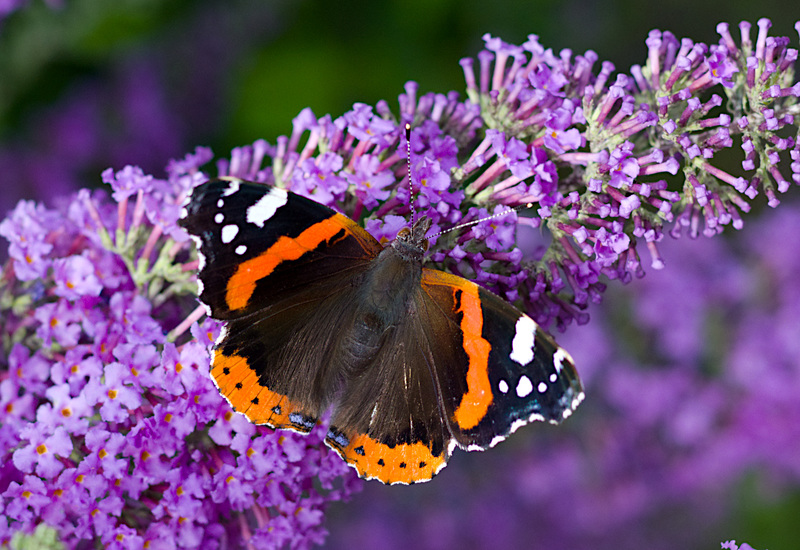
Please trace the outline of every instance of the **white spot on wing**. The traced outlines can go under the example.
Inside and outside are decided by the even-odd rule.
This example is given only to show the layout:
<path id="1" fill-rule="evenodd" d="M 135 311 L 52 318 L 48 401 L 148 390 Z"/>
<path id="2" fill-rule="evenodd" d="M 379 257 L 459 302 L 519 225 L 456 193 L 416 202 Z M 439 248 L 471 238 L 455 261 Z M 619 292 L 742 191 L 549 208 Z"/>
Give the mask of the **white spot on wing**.
<path id="1" fill-rule="evenodd" d="M 230 243 L 235 237 L 238 233 L 239 229 L 236 225 L 231 224 L 223 227 L 221 233 L 221 241 L 225 244 Z"/>
<path id="2" fill-rule="evenodd" d="M 531 380 L 527 376 L 523 375 L 520 379 L 518 383 L 516 388 L 516 392 L 518 397 L 523 398 L 530 394 L 533 390 L 533 386 Z"/>
<path id="3" fill-rule="evenodd" d="M 204 285 L 201 279 L 197 278 L 197 284 L 198 288 L 197 295 L 198 297 L 202 295 L 204 291 Z M 204 308 L 206 312 L 207 316 L 211 317 L 212 316 L 210 307 L 204 302 L 200 301 L 201 304 Z"/>
<path id="4" fill-rule="evenodd" d="M 504 394 L 508 392 L 509 388 L 509 387 L 508 383 L 504 380 L 500 380 L 498 384 L 498 389 L 499 387 L 500 392 Z"/>
<path id="5" fill-rule="evenodd" d="M 562 413 L 562 420 L 568 418 L 574 411 L 583 400 L 584 400 L 585 396 L 584 392 L 581 392 L 575 396 L 568 408 L 565 409 Z M 557 424 L 560 422 L 557 420 L 552 420 L 550 423 Z"/>
<path id="6" fill-rule="evenodd" d="M 215 342 L 216 347 L 217 346 L 227 337 L 228 333 L 228 326 L 224 324 L 221 328 L 220 333 Z"/>
<path id="7" fill-rule="evenodd" d="M 521 365 L 526 365 L 532 361 L 534 356 L 535 333 L 537 329 L 537 324 L 530 317 L 523 315 L 516 321 L 516 331 L 512 343 L 512 350 L 510 358 Z"/>
<path id="8" fill-rule="evenodd" d="M 222 208 L 224 205 L 224 201 L 221 197 L 217 202 L 217 206 L 218 208 Z"/>
<path id="9" fill-rule="evenodd" d="M 549 379 L 551 383 L 555 383 L 556 382 L 558 378 L 557 374 L 554 373 L 550 375 Z"/>
<path id="10" fill-rule="evenodd" d="M 230 180 L 227 189 L 223 192 L 223 196 L 229 196 L 239 191 L 240 184 L 239 180 L 234 179 Z"/>
<path id="11" fill-rule="evenodd" d="M 201 250 L 202 244 L 202 240 L 198 237 L 194 235 L 190 235 L 191 238 L 195 245 L 197 251 L 198 259 L 198 271 L 202 271 L 206 264 L 206 257 L 202 254 Z"/>
<path id="12" fill-rule="evenodd" d="M 242 255 L 246 252 L 247 248 L 245 245 L 240 245 L 235 249 L 235 253 L 238 255 Z"/>
<path id="13" fill-rule="evenodd" d="M 452 454 L 457 445 L 457 443 L 455 439 L 450 439 L 448 443 L 446 457 L 450 457 Z M 437 468 L 437 473 L 440 469 L 442 468 L 438 469 Z M 444 463 L 443 465 L 440 467 L 444 467 Z"/>
<path id="14" fill-rule="evenodd" d="M 224 215 L 220 212 L 221 213 L 217 213 L 214 218 L 215 222 L 219 224 L 223 222 L 224 220 Z"/>
<path id="15" fill-rule="evenodd" d="M 495 436 L 489 444 L 489 447 L 493 447 L 505 439 L 516 431 L 521 427 L 533 421 L 544 421 L 544 417 L 538 413 L 534 413 L 526 418 L 521 418 L 514 421 L 511 425 L 507 434 Z"/>
<path id="16" fill-rule="evenodd" d="M 572 363 L 573 361 L 570 355 L 562 348 L 558 348 L 553 356 L 553 360 L 556 373 L 560 373 L 563 368 L 565 360 L 568 363 Z"/>
<path id="17" fill-rule="evenodd" d="M 537 387 L 539 393 L 545 393 L 547 390 L 547 384 L 544 382 L 540 382 Z"/>
<path id="18" fill-rule="evenodd" d="M 285 205 L 288 199 L 288 195 L 285 190 L 277 188 L 272 188 L 269 192 L 262 197 L 254 204 L 247 209 L 246 219 L 248 223 L 251 223 L 259 227 L 263 227 L 265 222 L 271 218 L 279 208 Z"/>

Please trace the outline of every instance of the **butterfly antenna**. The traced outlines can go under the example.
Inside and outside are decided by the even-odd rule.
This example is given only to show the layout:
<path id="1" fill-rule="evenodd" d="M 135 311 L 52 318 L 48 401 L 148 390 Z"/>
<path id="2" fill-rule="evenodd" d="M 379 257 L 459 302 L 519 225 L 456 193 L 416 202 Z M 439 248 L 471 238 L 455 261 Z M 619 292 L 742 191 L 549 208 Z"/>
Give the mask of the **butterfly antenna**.
<path id="1" fill-rule="evenodd" d="M 534 204 L 529 202 L 523 205 L 519 205 L 497 213 L 468 222 L 462 223 L 449 228 L 427 237 L 429 239 L 433 238 L 489 220 L 503 216 L 510 212 L 514 212 L 524 208 L 532 208 Z M 413 189 L 411 174 L 411 149 L 410 145 L 411 129 L 411 124 L 405 123 L 405 131 L 407 143 L 407 172 L 409 191 L 409 204 L 411 212 L 411 226 L 413 227 L 416 212 L 414 204 Z"/>
<path id="2" fill-rule="evenodd" d="M 482 217 L 472 221 L 459 224 L 427 237 L 429 240 L 445 234 L 461 229 L 478 224 L 485 221 L 503 216 L 511 212 L 515 212 L 524 208 L 532 208 L 534 204 L 529 202 L 523 205 L 508 208 L 508 209 L 488 216 Z"/>
<path id="3" fill-rule="evenodd" d="M 407 172 L 409 191 L 409 204 L 411 212 L 411 226 L 413 227 L 415 215 L 415 210 L 413 192 L 413 188 L 411 176 L 411 149 L 410 145 L 411 129 L 411 125 L 408 123 L 405 124 L 405 131 L 407 142 Z"/>

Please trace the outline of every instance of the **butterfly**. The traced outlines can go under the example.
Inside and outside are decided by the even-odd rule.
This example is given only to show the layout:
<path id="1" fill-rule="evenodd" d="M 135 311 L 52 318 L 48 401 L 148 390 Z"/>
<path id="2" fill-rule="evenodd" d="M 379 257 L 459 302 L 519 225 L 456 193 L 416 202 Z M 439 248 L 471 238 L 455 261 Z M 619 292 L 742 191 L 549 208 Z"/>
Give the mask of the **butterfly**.
<path id="1" fill-rule="evenodd" d="M 464 278 L 423 266 L 431 218 L 420 217 L 385 247 L 354 220 L 317 202 L 275 186 L 225 176 L 196 186 L 186 204 L 179 223 L 196 241 L 199 256 L 198 295 L 210 316 L 225 323 L 213 352 L 211 374 L 219 390 L 233 408 L 254 423 L 308 433 L 330 409 L 330 421 L 325 442 L 362 476 L 389 484 L 427 481 L 443 469 L 455 448 L 480 451 L 493 446 L 523 425 L 536 420 L 558 424 L 570 415 L 585 396 L 571 357 L 529 317 L 495 294 Z"/>

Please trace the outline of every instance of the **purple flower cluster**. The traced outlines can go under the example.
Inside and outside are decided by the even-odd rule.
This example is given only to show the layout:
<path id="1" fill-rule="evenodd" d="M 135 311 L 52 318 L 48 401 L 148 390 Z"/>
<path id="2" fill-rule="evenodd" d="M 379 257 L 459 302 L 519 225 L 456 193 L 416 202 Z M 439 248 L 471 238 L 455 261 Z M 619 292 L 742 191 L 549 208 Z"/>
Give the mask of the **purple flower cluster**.
<path id="1" fill-rule="evenodd" d="M 797 111 L 800 84 L 793 81 L 797 49 L 789 48 L 789 38 L 768 36 L 769 20 L 761 19 L 755 45 L 751 42 L 749 22 L 741 23 L 741 44 L 737 46 L 726 24 L 719 24 L 720 44 L 709 46 L 686 39 L 679 41 L 669 32 L 652 31 L 647 39 L 648 57 L 646 65 L 633 67 L 630 75 L 612 75 L 613 65 L 604 61 L 597 76 L 591 71 L 598 58 L 592 51 L 573 57 L 568 49 L 557 54 L 541 46 L 535 36 L 519 47 L 486 35 L 487 49 L 478 55 L 478 77 L 472 59 L 462 60 L 470 99 L 481 106 L 480 114 L 489 129 L 466 163 L 455 172 L 456 180 L 465 182 L 468 196 L 509 205 L 537 204 L 540 219 L 521 218 L 520 223 L 545 226 L 553 239 L 541 260 L 522 267 L 521 285 L 517 289 L 524 304 L 543 323 L 554 319 L 560 327 L 572 319 L 585 320 L 576 310 L 598 299 L 605 287 L 599 275 L 626 282 L 643 273 L 637 244 L 644 243 L 655 270 L 664 266 L 656 245 L 669 223 L 674 237 L 685 227 L 692 236 L 717 234 L 725 225 L 742 226 L 740 213 L 749 211 L 749 201 L 763 190 L 771 207 L 779 204 L 775 191 L 783 193 L 790 187 L 784 173 L 791 169 L 791 179 L 800 185 L 800 158 Z M 744 153 L 741 176 L 725 172 L 714 160 L 720 151 L 733 147 L 738 141 Z M 728 113 L 719 109 L 724 101 L 716 91 L 726 94 Z M 671 177 L 681 172 L 679 184 Z"/>
<path id="2" fill-rule="evenodd" d="M 175 224 L 183 198 L 203 176 L 196 168 L 210 158 L 208 151 L 202 150 L 169 167 L 169 178 L 161 181 L 130 167 L 103 175 L 113 190 L 113 200 L 104 192 L 81 191 L 56 211 L 23 200 L 0 225 L 0 234 L 9 241 L 10 259 L 0 278 L 0 329 L 6 357 L 0 356 L 0 511 L 0 545 L 8 544 L 15 533 L 31 533 L 39 524 L 53 528 L 67 548 L 240 548 L 307 547 L 324 540 L 323 513 L 327 503 L 348 497 L 360 484 L 346 464 L 322 445 L 324 433 L 318 429 L 305 437 L 251 425 L 243 416 L 234 414 L 209 378 L 209 349 L 220 329 L 214 320 L 192 324 L 185 311 L 194 307 L 193 272 L 185 266 L 187 237 Z M 195 339 L 181 344 L 166 332 L 183 321 Z"/>

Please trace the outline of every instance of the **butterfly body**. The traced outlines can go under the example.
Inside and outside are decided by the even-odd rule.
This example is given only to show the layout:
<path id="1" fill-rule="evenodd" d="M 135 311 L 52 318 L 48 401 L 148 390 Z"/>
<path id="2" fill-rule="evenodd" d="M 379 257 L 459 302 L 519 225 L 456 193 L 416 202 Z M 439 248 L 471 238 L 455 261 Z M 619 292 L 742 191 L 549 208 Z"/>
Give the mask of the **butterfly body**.
<path id="1" fill-rule="evenodd" d="M 212 377 L 232 407 L 256 423 L 308 433 L 327 409 L 332 411 L 326 442 L 363 476 L 389 483 L 409 483 L 428 480 L 443 468 L 455 447 L 485 450 L 531 420 L 563 421 L 583 399 L 583 392 L 571 359 L 534 321 L 497 296 L 464 278 L 423 267 L 430 219 L 422 217 L 385 247 L 351 219 L 309 199 L 266 185 L 223 177 L 195 188 L 180 224 L 195 238 L 201 259 L 199 296 L 212 317 L 227 323 L 213 353 Z"/>

